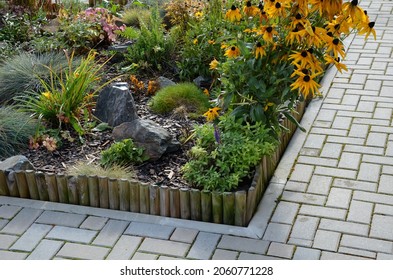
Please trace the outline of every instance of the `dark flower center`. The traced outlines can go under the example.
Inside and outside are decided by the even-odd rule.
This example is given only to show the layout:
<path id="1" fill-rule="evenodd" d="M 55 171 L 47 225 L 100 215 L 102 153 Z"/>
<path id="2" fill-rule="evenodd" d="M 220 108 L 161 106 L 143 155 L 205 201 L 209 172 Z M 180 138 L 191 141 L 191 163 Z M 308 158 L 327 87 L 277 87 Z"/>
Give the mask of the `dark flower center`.
<path id="1" fill-rule="evenodd" d="M 373 28 L 375 26 L 375 22 L 369 22 L 368 24 L 369 28 Z"/>
<path id="2" fill-rule="evenodd" d="M 364 14 L 367 15 L 368 14 L 367 10 L 364 10 Z"/>
<path id="3" fill-rule="evenodd" d="M 340 41 L 338 40 L 340 39 L 336 38 L 333 40 L 333 44 L 336 45 L 338 45 Z"/>
<path id="4" fill-rule="evenodd" d="M 336 24 L 334 27 L 334 29 L 338 30 L 340 28 L 340 24 Z"/>
<path id="5" fill-rule="evenodd" d="M 236 10 L 236 6 L 234 5 L 232 5 L 231 8 L 232 11 L 235 11 Z"/>
<path id="6" fill-rule="evenodd" d="M 236 49 L 236 47 L 232 46 L 231 49 L 231 51 L 235 51 Z"/>
<path id="7" fill-rule="evenodd" d="M 307 50 L 310 54 L 313 54 L 314 50 L 311 48 Z"/>
<path id="8" fill-rule="evenodd" d="M 327 35 L 331 37 L 333 37 L 333 33 L 331 32 L 327 32 Z"/>
<path id="9" fill-rule="evenodd" d="M 302 17 L 300 13 L 297 13 L 295 17 L 297 20 L 300 20 Z"/>
<path id="10" fill-rule="evenodd" d="M 274 0 L 270 0 L 270 2 L 274 3 L 276 1 Z"/>
<path id="11" fill-rule="evenodd" d="M 259 9 L 262 10 L 264 9 L 264 6 L 261 2 L 258 6 Z"/>
<path id="12" fill-rule="evenodd" d="M 251 1 L 247 1 L 246 5 L 247 7 L 251 7 L 252 6 Z"/>
<path id="13" fill-rule="evenodd" d="M 309 82 L 311 79 L 309 75 L 305 75 L 307 76 L 304 76 L 303 80 L 306 82 Z"/>
<path id="14" fill-rule="evenodd" d="M 352 0 L 351 3 L 351 5 L 356 6 L 358 5 L 358 0 Z"/>
<path id="15" fill-rule="evenodd" d="M 304 69 L 301 70 L 302 73 L 306 75 L 310 74 L 309 73 L 309 70 L 304 68 Z"/>
<path id="16" fill-rule="evenodd" d="M 313 25 L 312 28 L 312 29 L 314 33 L 316 29 Z"/>
<path id="17" fill-rule="evenodd" d="M 269 33 L 271 33 L 273 29 L 270 25 L 269 27 L 266 28 L 266 31 Z"/>
<path id="18" fill-rule="evenodd" d="M 307 58 L 307 51 L 302 51 L 301 54 L 301 56 L 305 58 L 306 56 Z"/>
<path id="19" fill-rule="evenodd" d="M 340 62 L 340 57 L 335 58 L 336 61 L 339 62 Z"/>
<path id="20" fill-rule="evenodd" d="M 258 47 L 256 48 L 258 48 L 262 47 L 261 43 L 259 41 L 256 46 Z"/>
<path id="21" fill-rule="evenodd" d="M 275 5 L 275 6 L 277 9 L 281 8 L 281 5 L 278 1 Z"/>
<path id="22" fill-rule="evenodd" d="M 298 32 L 299 30 L 297 26 L 291 31 L 294 32 Z"/>

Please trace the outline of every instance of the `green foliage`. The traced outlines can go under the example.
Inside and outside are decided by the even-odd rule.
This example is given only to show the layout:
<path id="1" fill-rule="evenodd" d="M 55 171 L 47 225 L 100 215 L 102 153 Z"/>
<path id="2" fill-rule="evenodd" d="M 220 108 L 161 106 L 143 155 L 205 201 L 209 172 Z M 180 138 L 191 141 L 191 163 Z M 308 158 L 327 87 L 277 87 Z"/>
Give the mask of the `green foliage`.
<path id="1" fill-rule="evenodd" d="M 235 190 L 244 179 L 251 178 L 254 168 L 260 161 L 263 155 L 269 155 L 275 148 L 277 141 L 270 134 L 269 129 L 260 123 L 252 125 L 243 122 L 232 117 L 222 117 L 217 126 L 210 123 L 197 127 L 195 133 L 195 146 L 191 149 L 190 154 L 191 160 L 182 167 L 184 177 L 192 186 L 206 190 L 223 192 Z"/>
<path id="2" fill-rule="evenodd" d="M 29 139 L 35 132 L 39 124 L 27 114 L 19 111 L 11 107 L 0 107 L 0 159 L 11 156 L 17 154 L 20 150 L 28 147 Z"/>
<path id="3" fill-rule="evenodd" d="M 123 23 L 127 25 L 127 26 L 131 26 L 139 28 L 143 25 L 149 26 L 149 21 L 151 16 L 151 12 L 149 9 L 138 7 L 131 7 L 131 8 L 124 10 L 124 11 L 121 16 Z"/>
<path id="4" fill-rule="evenodd" d="M 56 53 L 32 54 L 24 52 L 6 59 L 0 66 L 0 103 L 12 100 L 16 96 L 28 91 L 38 91 L 42 89 L 41 80 L 45 81 L 49 81 L 51 73 L 58 75 L 63 69 L 67 67 L 68 63 L 66 56 L 61 53 Z M 76 66 L 80 63 L 80 59 L 75 59 L 71 62 Z"/>
<path id="5" fill-rule="evenodd" d="M 176 109 L 180 107 L 185 107 L 186 111 L 190 113 L 194 113 L 200 115 L 207 111 L 209 107 L 209 99 L 195 84 L 191 83 L 181 83 L 171 86 L 165 87 L 157 92 L 152 98 L 149 103 L 149 105 L 153 112 L 160 114 L 164 114 L 173 112 Z"/>
<path id="6" fill-rule="evenodd" d="M 112 144 L 111 147 L 101 153 L 101 165 L 106 168 L 113 166 L 128 166 L 136 164 L 140 164 L 147 160 L 146 156 L 144 154 L 144 148 L 138 148 L 131 139 L 126 139 L 119 142 Z"/>
<path id="7" fill-rule="evenodd" d="M 48 67 L 50 74 L 50 79 L 47 81 L 40 79 L 43 91 L 37 92 L 32 92 L 27 96 L 21 96 L 18 100 L 22 101 L 21 107 L 46 121 L 52 127 L 61 129 L 71 127 L 80 135 L 84 134 L 84 128 L 81 122 L 87 123 L 91 115 L 91 110 L 95 103 L 94 99 L 98 91 L 110 81 L 93 90 L 93 87 L 102 75 L 101 70 L 107 61 L 101 64 L 95 63 L 95 57 L 96 53 L 90 52 L 88 56 L 82 59 L 79 66 L 74 69 L 73 64 L 74 55 L 68 56 L 68 67 L 59 74 L 54 71 L 53 67 Z"/>
<path id="8" fill-rule="evenodd" d="M 107 166 L 109 167 L 103 168 L 102 166 L 95 164 L 89 164 L 85 162 L 79 162 L 69 167 L 68 166 L 66 173 L 71 176 L 78 176 L 82 175 L 89 176 L 97 176 L 95 175 L 116 179 L 125 179 L 130 180 L 135 178 L 135 174 L 131 168 L 117 165 Z"/>

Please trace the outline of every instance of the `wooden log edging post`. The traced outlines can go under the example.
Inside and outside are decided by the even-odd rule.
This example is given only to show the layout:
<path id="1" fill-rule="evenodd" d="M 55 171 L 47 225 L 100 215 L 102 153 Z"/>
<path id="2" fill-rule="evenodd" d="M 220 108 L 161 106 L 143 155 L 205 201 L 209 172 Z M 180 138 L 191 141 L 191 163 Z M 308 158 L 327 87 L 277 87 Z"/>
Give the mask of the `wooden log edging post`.
<path id="1" fill-rule="evenodd" d="M 15 182 L 17 186 L 20 198 L 30 198 L 30 195 L 27 182 L 24 171 L 19 170 L 14 172 L 15 180 Z"/>
<path id="2" fill-rule="evenodd" d="M 67 180 L 66 176 L 63 174 L 59 174 L 57 175 L 56 176 L 56 182 L 59 198 L 59 202 L 62 203 L 69 203 L 68 195 Z"/>
<path id="3" fill-rule="evenodd" d="M 48 189 L 48 191 L 49 201 L 54 202 L 59 202 L 59 198 L 57 186 L 56 182 L 56 178 L 55 174 L 51 173 L 47 173 L 46 175 L 45 173 L 45 181 L 47 185 Z"/>
<path id="4" fill-rule="evenodd" d="M 8 196 L 10 195 L 9 192 L 7 185 L 6 176 L 4 171 L 2 170 L 0 170 L 0 196 Z"/>
<path id="5" fill-rule="evenodd" d="M 31 199 L 38 200 L 40 199 L 37 185 L 36 181 L 35 172 L 34 170 L 26 170 L 25 173 L 27 183 L 30 197 Z M 1 170 L 0 172 L 0 186 L 1 184 Z"/>

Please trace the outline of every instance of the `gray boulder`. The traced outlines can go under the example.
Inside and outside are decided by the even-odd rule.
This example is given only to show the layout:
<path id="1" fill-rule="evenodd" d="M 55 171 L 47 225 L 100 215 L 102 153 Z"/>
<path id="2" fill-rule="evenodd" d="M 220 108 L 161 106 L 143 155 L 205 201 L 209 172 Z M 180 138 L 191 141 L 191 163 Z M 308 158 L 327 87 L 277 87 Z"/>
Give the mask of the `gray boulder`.
<path id="1" fill-rule="evenodd" d="M 5 161 L 0 162 L 0 170 L 9 170 L 13 171 L 26 170 L 35 170 L 34 166 L 32 164 L 25 156 L 21 155 L 16 155 L 18 156 L 13 156 L 4 160 Z"/>
<path id="2" fill-rule="evenodd" d="M 113 129 L 113 136 L 116 141 L 132 138 L 136 145 L 145 149 L 145 153 L 152 161 L 159 159 L 164 153 L 168 153 L 177 151 L 180 147 L 180 143 L 170 135 L 168 131 L 160 126 L 160 125 L 150 120 L 140 119 L 136 119 L 135 121 L 129 122 L 124 123 L 118 126 Z"/>
<path id="3" fill-rule="evenodd" d="M 157 79 L 158 85 L 159 83 L 159 88 L 161 89 L 169 86 L 176 85 L 176 83 L 169 79 L 165 77 L 161 76 Z"/>
<path id="4" fill-rule="evenodd" d="M 104 88 L 99 94 L 96 106 L 95 112 L 95 116 L 100 120 L 107 123 L 113 127 L 117 126 L 125 122 L 130 122 L 138 118 L 136 111 L 135 103 L 130 90 L 128 84 L 124 82 L 117 82 L 119 83 L 114 83 Z"/>

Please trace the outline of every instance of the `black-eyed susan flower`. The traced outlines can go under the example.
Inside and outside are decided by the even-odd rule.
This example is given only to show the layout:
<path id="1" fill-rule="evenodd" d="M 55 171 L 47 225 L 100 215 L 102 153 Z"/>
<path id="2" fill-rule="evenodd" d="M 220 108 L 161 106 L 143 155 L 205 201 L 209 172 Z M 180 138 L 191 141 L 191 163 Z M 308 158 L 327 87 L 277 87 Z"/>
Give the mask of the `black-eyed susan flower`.
<path id="1" fill-rule="evenodd" d="M 208 111 L 203 114 L 203 116 L 205 116 L 207 121 L 214 121 L 219 115 L 218 111 L 221 110 L 219 107 L 213 107 L 215 108 L 210 108 Z"/>
<path id="2" fill-rule="evenodd" d="M 246 5 L 243 9 L 244 14 L 248 16 L 249 17 L 253 17 L 259 13 L 259 11 L 258 7 L 252 5 L 251 1 L 247 1 L 246 4 Z"/>
<path id="3" fill-rule="evenodd" d="M 203 16 L 203 12 L 199 11 L 197 11 L 194 15 L 196 19 L 201 19 Z"/>
<path id="4" fill-rule="evenodd" d="M 324 42 L 327 31 L 325 29 L 318 27 L 312 26 L 308 24 L 306 24 L 304 29 L 300 30 L 299 33 L 308 47 L 316 47 L 318 48 L 323 46 L 325 42 Z"/>
<path id="5" fill-rule="evenodd" d="M 321 16 L 323 15 L 324 9 L 324 2 L 326 1 L 322 0 L 309 0 L 309 2 L 311 5 L 311 7 L 310 12 L 312 13 L 316 11 L 318 11 Z"/>
<path id="6" fill-rule="evenodd" d="M 299 30 L 304 28 L 305 24 L 306 26 L 306 21 L 305 17 L 302 16 L 302 14 L 298 13 L 293 17 L 291 17 L 291 21 L 290 25 L 292 29 L 298 28 Z"/>
<path id="7" fill-rule="evenodd" d="M 229 58 L 235 58 L 239 56 L 240 54 L 240 49 L 238 47 L 234 46 L 230 47 L 230 48 L 226 50 L 225 55 L 226 56 Z"/>
<path id="8" fill-rule="evenodd" d="M 319 89 L 320 85 L 313 79 L 317 76 L 315 75 L 305 75 L 303 76 L 299 76 L 296 80 L 295 82 L 290 85 L 291 89 L 294 90 L 298 89 L 301 94 L 306 98 L 310 95 L 315 96 L 315 93 L 320 93 Z"/>
<path id="9" fill-rule="evenodd" d="M 260 42 L 257 42 L 255 49 L 255 58 L 257 59 L 262 57 L 266 55 L 266 52 L 264 48 Z"/>
<path id="10" fill-rule="evenodd" d="M 327 53 L 332 52 L 334 57 L 338 57 L 339 55 L 343 58 L 346 56 L 344 46 L 342 43 L 339 38 L 332 38 L 327 42 L 326 43 L 327 48 L 326 51 Z"/>
<path id="11" fill-rule="evenodd" d="M 335 16 L 336 15 L 340 13 L 342 9 L 342 0 L 327 0 L 323 1 L 323 7 L 329 19 L 333 19 Z"/>
<path id="12" fill-rule="evenodd" d="M 225 15 L 225 19 L 226 19 L 232 22 L 240 21 L 242 17 L 242 16 L 238 8 L 234 5 L 232 5 L 230 10 L 227 11 Z"/>
<path id="13" fill-rule="evenodd" d="M 324 58 L 327 64 L 334 65 L 341 74 L 343 70 L 345 71 L 349 71 L 348 70 L 346 66 L 346 65 L 340 62 L 341 61 L 340 57 L 335 58 L 329 55 L 325 55 Z"/>
<path id="14" fill-rule="evenodd" d="M 269 8 L 265 9 L 267 14 L 269 18 L 286 17 L 287 15 L 287 10 L 285 9 L 289 8 L 290 4 L 286 1 L 275 1 L 274 4 L 270 5 Z"/>
<path id="15" fill-rule="evenodd" d="M 365 23 L 361 23 L 359 29 L 358 34 L 361 35 L 365 35 L 365 39 L 366 41 L 370 34 L 373 34 L 374 40 L 376 40 L 376 32 L 374 28 L 375 24 L 375 22 L 363 22 Z"/>
<path id="16" fill-rule="evenodd" d="M 356 25 L 360 22 L 364 21 L 366 16 L 362 8 L 358 6 L 358 0 L 352 0 L 352 1 L 342 4 L 342 12 L 345 17 L 349 17 L 350 18 L 350 22 L 354 24 L 352 25 Z"/>
<path id="17" fill-rule="evenodd" d="M 207 96 L 209 96 L 210 95 L 209 90 L 205 88 L 203 91 L 203 93 Z"/>
<path id="18" fill-rule="evenodd" d="M 323 69 L 321 65 L 321 63 L 313 54 L 311 49 L 308 50 L 304 50 L 300 52 L 295 52 L 289 56 L 289 59 L 292 60 L 291 63 L 293 65 L 297 68 L 300 69 L 306 68 L 311 70 L 313 74 L 314 73 L 319 73 L 323 71 Z"/>
<path id="19" fill-rule="evenodd" d="M 209 69 L 212 70 L 213 70 L 217 69 L 217 68 L 219 64 L 219 62 L 215 59 L 214 59 L 210 62 L 209 67 L 210 65 Z"/>
<path id="20" fill-rule="evenodd" d="M 345 19 L 344 15 L 340 15 L 335 18 L 335 19 L 328 22 L 326 27 L 327 31 L 332 33 L 333 35 L 337 36 L 343 33 L 344 34 L 349 34 L 350 32 L 350 27 L 348 21 Z"/>
<path id="21" fill-rule="evenodd" d="M 273 39 L 275 35 L 278 35 L 278 33 L 274 28 L 273 26 L 261 26 L 260 29 L 256 30 L 257 35 L 262 35 L 262 37 L 266 42 L 270 43 L 274 43 L 274 41 Z"/>
<path id="22" fill-rule="evenodd" d="M 208 44 L 213 45 L 211 44 L 215 44 L 215 40 L 208 40 Z"/>
<path id="23" fill-rule="evenodd" d="M 299 29 L 296 27 L 287 34 L 286 39 L 285 39 L 288 44 L 295 44 L 293 43 L 299 44 L 301 42 L 302 38 L 301 34 L 299 33 Z"/>
<path id="24" fill-rule="evenodd" d="M 298 13 L 302 13 L 305 16 L 307 16 L 309 12 L 309 9 L 308 0 L 297 0 L 297 11 Z"/>

